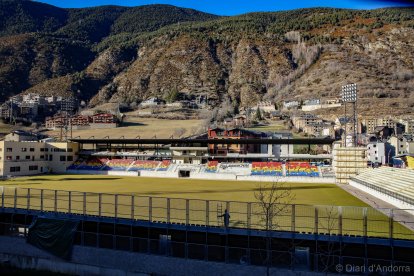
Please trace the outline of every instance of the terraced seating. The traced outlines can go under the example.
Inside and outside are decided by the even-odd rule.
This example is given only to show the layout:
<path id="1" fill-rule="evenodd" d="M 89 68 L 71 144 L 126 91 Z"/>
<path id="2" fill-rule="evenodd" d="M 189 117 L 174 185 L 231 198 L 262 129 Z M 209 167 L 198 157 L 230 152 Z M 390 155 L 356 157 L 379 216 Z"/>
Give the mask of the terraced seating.
<path id="1" fill-rule="evenodd" d="M 84 159 L 82 158 L 80 158 L 77 160 L 66 169 L 68 170 L 76 170 L 84 161 Z"/>
<path id="2" fill-rule="evenodd" d="M 143 170 L 150 171 L 155 171 L 158 166 L 159 166 L 161 162 L 159 161 L 158 161 L 139 160 L 136 161 L 135 160 L 128 170 L 129 171 L 139 171 Z"/>
<path id="3" fill-rule="evenodd" d="M 100 158 L 93 157 L 89 158 L 75 169 L 80 170 L 100 170 L 104 169 L 106 165 L 105 165 L 108 160 L 109 159 L 104 158 Z"/>
<path id="4" fill-rule="evenodd" d="M 414 170 L 385 167 L 380 167 L 382 168 L 369 169 L 351 179 L 356 182 L 369 187 L 388 194 L 394 194 L 395 197 L 403 196 L 414 202 Z"/>
<path id="5" fill-rule="evenodd" d="M 209 161 L 205 170 L 205 172 L 210 173 L 216 173 L 218 168 L 219 162 L 217 161 Z"/>
<path id="6" fill-rule="evenodd" d="M 281 162 L 253 162 L 252 164 L 252 168 L 251 175 L 276 176 L 283 176 L 283 166 Z"/>
<path id="7" fill-rule="evenodd" d="M 171 161 L 167 160 L 165 160 L 161 162 L 157 170 L 158 171 L 167 171 L 170 165 L 171 165 Z"/>
<path id="8" fill-rule="evenodd" d="M 106 164 L 105 170 L 120 171 L 126 171 L 129 167 L 134 161 L 135 160 L 127 159 L 111 159 L 113 160 L 109 160 Z"/>
<path id="9" fill-rule="evenodd" d="M 307 162 L 289 162 L 287 163 L 286 164 L 286 176 L 295 176 L 314 177 L 319 177 L 319 172 L 318 167 Z"/>

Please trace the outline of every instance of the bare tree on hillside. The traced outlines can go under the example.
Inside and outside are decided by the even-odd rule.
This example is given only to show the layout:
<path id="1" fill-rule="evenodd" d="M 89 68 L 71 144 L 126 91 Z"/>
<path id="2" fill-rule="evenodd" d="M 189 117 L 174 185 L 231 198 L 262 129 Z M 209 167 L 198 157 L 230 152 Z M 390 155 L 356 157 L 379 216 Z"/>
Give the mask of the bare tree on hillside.
<path id="1" fill-rule="evenodd" d="M 273 183 L 260 183 L 254 194 L 256 200 L 259 207 L 259 212 L 256 214 L 264 225 L 266 232 L 266 253 L 265 262 L 267 269 L 267 275 L 270 275 L 270 269 L 272 261 L 271 258 L 271 240 L 272 242 L 271 232 L 280 229 L 280 222 L 279 217 L 290 212 L 291 204 L 294 198 L 291 191 L 291 187 L 282 182 L 280 178 L 277 178 Z"/>

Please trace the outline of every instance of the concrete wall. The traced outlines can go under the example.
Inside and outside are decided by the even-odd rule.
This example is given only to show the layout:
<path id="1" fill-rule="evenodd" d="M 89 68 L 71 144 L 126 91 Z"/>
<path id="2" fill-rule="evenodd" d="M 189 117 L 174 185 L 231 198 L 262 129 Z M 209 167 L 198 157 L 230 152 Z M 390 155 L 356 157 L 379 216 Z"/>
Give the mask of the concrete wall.
<path id="1" fill-rule="evenodd" d="M 325 177 L 283 177 L 261 176 L 247 176 L 231 174 L 209 173 L 197 173 L 191 172 L 189 179 L 195 179 L 218 180 L 229 180 L 269 182 L 273 182 L 277 179 L 283 182 L 311 183 L 320 183 L 335 184 L 335 178 Z M 72 174 L 102 175 L 135 176 L 149 177 L 168 178 L 179 178 L 178 172 L 166 172 L 148 171 L 132 172 L 110 171 L 90 171 L 84 170 L 80 171 L 74 170 L 68 170 L 67 173 Z"/>
<path id="2" fill-rule="evenodd" d="M 327 177 L 326 178 L 318 177 L 296 177 L 292 176 L 288 177 L 282 177 L 262 176 L 237 176 L 237 180 L 244 181 L 251 181 L 268 182 L 272 182 L 276 180 L 278 180 L 281 182 L 303 183 L 321 183 L 334 184 L 335 182 L 335 178 L 331 178 Z"/>
<path id="3" fill-rule="evenodd" d="M 411 209 L 411 211 L 406 210 L 406 212 L 410 213 L 410 214 L 414 215 L 414 205 L 409 204 L 400 200 L 372 189 L 353 180 L 349 180 L 349 185 L 350 185 L 359 189 L 359 190 L 363 191 L 396 207 L 399 209 Z"/>
<path id="4" fill-rule="evenodd" d="M 46 270 L 61 273 L 79 275 L 106 275 L 110 276 L 127 275 L 147 275 L 151 274 L 166 275 L 196 275 L 200 276 L 221 275 L 266 275 L 266 268 L 263 267 L 190 260 L 162 256 L 111 250 L 107 249 L 101 249 L 90 247 L 74 246 L 71 262 L 67 262 L 28 244 L 21 238 L 0 236 L 0 261 L 7 262 L 13 266 L 21 268 L 42 270 Z M 278 269 L 272 268 L 271 275 L 284 275 L 288 276 L 299 275 L 320 275 L 315 273 L 309 272 L 292 271 L 284 269 Z"/>
<path id="5" fill-rule="evenodd" d="M 342 104 L 338 103 L 339 104 L 328 104 L 310 105 L 303 105 L 302 107 L 302 111 L 312 111 L 320 109 L 330 108 L 341 107 Z"/>

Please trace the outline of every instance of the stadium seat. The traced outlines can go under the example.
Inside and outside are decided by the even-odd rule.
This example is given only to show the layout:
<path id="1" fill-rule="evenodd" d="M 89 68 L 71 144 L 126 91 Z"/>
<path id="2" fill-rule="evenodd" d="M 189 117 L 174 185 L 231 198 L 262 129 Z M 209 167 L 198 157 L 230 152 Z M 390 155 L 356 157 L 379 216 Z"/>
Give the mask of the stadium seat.
<path id="1" fill-rule="evenodd" d="M 414 200 L 414 170 L 406 169 L 395 168 L 385 167 L 379 167 L 381 168 L 368 169 L 356 176 L 351 179 L 359 184 L 366 185 L 370 185 L 370 188 L 376 189 L 374 188 L 376 187 L 378 191 L 388 191 Z"/>
<path id="2" fill-rule="evenodd" d="M 252 164 L 252 168 L 251 175 L 272 176 L 283 176 L 283 166 L 281 162 L 253 162 Z"/>
<path id="3" fill-rule="evenodd" d="M 318 167 L 307 162 L 290 162 L 286 163 L 286 175 L 289 176 L 294 176 L 313 177 L 319 177 L 319 172 Z"/>
<path id="4" fill-rule="evenodd" d="M 159 161 L 158 161 L 139 160 L 136 161 L 135 160 L 128 170 L 129 171 L 139 171 L 143 170 L 150 171 L 155 171 L 158 166 L 159 166 L 161 162 Z"/>
<path id="5" fill-rule="evenodd" d="M 218 169 L 218 163 L 219 165 L 218 161 L 209 161 L 205 170 L 205 172 L 210 173 L 216 173 Z"/>
<path id="6" fill-rule="evenodd" d="M 106 164 L 106 166 L 105 170 L 122 171 L 126 171 L 131 165 L 134 161 L 135 160 L 127 159 L 111 159 L 113 160 L 109 160 Z"/>

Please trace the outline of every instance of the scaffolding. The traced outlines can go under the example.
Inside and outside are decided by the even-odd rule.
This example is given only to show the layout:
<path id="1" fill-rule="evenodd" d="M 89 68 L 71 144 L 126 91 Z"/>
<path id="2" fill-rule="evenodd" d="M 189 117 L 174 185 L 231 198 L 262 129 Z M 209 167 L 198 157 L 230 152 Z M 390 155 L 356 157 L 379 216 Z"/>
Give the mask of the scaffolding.
<path id="1" fill-rule="evenodd" d="M 339 143 L 335 143 L 333 150 L 333 167 L 335 174 L 336 179 L 336 183 L 341 184 L 348 184 L 350 178 L 358 174 L 367 168 L 366 148 L 360 147 L 344 147 Z"/>

